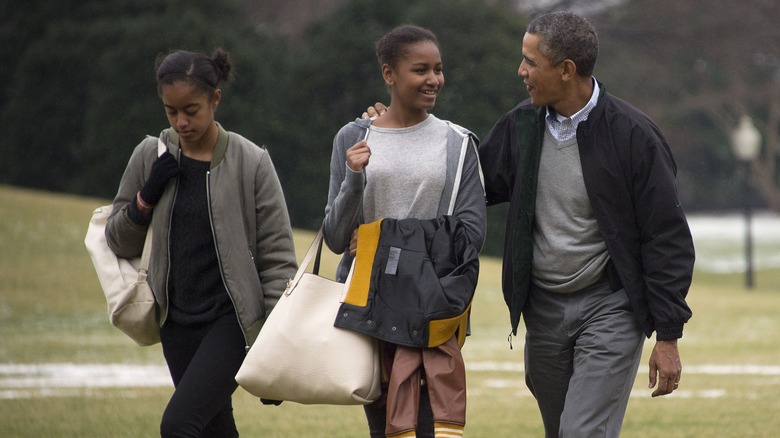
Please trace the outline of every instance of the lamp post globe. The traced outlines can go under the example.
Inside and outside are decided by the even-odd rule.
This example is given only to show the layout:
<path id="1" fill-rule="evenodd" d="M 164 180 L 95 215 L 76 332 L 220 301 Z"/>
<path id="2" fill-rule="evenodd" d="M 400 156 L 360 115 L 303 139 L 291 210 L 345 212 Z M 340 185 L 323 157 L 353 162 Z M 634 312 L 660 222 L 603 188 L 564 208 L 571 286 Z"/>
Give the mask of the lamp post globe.
<path id="1" fill-rule="evenodd" d="M 742 115 L 738 125 L 731 135 L 731 146 L 737 160 L 742 161 L 752 161 L 757 158 L 760 151 L 761 141 L 761 135 L 755 126 L 751 117 L 747 115 Z"/>

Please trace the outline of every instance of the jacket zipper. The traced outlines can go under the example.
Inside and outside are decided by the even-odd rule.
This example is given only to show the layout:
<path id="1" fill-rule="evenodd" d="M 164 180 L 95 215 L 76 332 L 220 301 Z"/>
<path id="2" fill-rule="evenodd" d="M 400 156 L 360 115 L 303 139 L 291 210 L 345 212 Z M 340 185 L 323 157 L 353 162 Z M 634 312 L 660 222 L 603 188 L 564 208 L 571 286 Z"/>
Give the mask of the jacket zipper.
<path id="1" fill-rule="evenodd" d="M 172 223 L 173 209 L 177 197 L 178 189 L 178 177 L 174 183 L 173 201 L 171 201 L 168 219 L 167 230 L 168 228 L 166 247 L 167 245 L 166 257 L 167 255 L 167 267 L 164 282 L 165 295 L 166 299 L 165 313 L 161 315 L 159 324 L 161 328 L 166 321 L 169 311 L 170 304 L 169 289 L 169 280 L 171 263 L 170 246 L 170 232 Z M 181 149 L 179 149 L 177 158 L 180 163 L 181 161 Z"/>
<path id="2" fill-rule="evenodd" d="M 206 189 L 208 209 L 209 221 L 214 243 L 215 251 L 223 285 L 233 305 L 236 318 L 245 340 L 245 350 L 249 351 L 249 343 L 247 338 L 245 329 L 240 318 L 236 304 L 225 280 L 225 276 L 220 252 L 218 248 L 217 240 L 217 236 L 214 228 L 211 204 L 210 177 L 210 171 L 207 171 L 206 178 Z"/>

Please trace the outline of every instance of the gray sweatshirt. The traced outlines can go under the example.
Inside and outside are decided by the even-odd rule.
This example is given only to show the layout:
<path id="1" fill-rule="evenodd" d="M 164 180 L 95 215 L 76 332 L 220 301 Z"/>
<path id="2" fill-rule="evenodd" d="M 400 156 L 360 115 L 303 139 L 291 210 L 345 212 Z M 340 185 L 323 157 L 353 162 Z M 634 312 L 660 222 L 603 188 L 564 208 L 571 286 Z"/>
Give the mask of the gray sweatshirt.
<path id="1" fill-rule="evenodd" d="M 486 216 L 486 208 L 481 171 L 476 150 L 477 139 L 475 135 L 463 128 L 447 121 L 441 121 L 429 115 L 430 123 L 442 122 L 447 125 L 445 151 L 443 157 L 445 161 L 444 179 L 440 194 L 436 199 L 437 205 L 433 216 L 452 215 L 462 221 L 468 231 L 469 239 L 476 248 L 481 248 L 485 240 Z M 366 192 L 366 172 L 352 172 L 346 165 L 346 151 L 356 143 L 366 137 L 371 120 L 359 119 L 342 127 L 333 140 L 333 147 L 330 168 L 330 179 L 328 199 L 323 227 L 326 244 L 334 253 L 341 254 L 348 249 L 352 233 L 360 224 L 365 222 L 363 202 Z M 436 145 L 418 144 L 419 149 Z M 370 162 L 365 171 L 372 172 Z M 368 141 L 371 148 L 370 135 Z M 398 175 L 401 179 L 406 175 Z"/>

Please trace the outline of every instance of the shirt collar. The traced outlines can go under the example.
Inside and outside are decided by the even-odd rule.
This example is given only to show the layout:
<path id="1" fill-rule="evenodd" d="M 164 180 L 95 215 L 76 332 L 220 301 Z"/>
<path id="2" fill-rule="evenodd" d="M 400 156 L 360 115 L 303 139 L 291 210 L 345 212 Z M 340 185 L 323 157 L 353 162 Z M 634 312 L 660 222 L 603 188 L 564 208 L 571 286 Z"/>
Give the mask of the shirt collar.
<path id="1" fill-rule="evenodd" d="M 566 117 L 559 114 L 550 106 L 547 107 L 547 114 L 546 119 L 548 122 L 554 122 L 561 123 L 567 119 L 571 119 L 572 124 L 575 128 L 581 122 L 588 119 L 587 118 L 592 109 L 596 106 L 600 93 L 599 87 L 595 77 L 591 77 L 593 85 L 593 91 L 589 101 L 585 106 L 576 113 L 570 117 Z"/>

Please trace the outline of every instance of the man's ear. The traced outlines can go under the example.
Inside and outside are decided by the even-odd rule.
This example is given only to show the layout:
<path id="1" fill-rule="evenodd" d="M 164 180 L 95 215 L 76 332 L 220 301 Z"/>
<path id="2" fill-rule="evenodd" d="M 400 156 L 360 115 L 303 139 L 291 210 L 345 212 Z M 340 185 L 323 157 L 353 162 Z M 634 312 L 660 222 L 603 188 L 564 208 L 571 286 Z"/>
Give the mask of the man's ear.
<path id="1" fill-rule="evenodd" d="M 561 77 L 565 80 L 569 80 L 575 77 L 577 72 L 577 67 L 575 63 L 570 59 L 566 59 L 560 64 L 561 72 Z"/>

